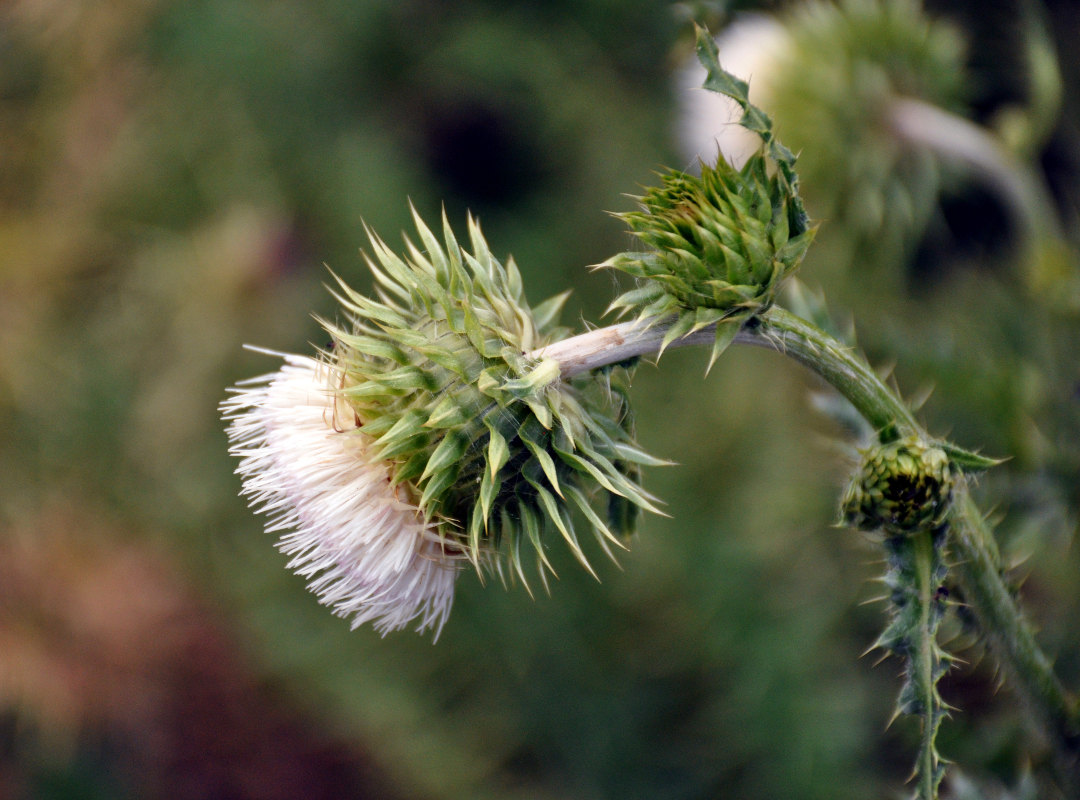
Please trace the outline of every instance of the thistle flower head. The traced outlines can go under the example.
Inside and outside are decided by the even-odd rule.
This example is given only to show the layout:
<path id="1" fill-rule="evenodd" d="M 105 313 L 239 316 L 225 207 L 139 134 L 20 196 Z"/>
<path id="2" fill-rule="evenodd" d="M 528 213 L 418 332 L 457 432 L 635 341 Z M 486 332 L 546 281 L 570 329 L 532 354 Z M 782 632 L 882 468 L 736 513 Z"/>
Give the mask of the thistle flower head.
<path id="1" fill-rule="evenodd" d="M 720 68 L 715 44 L 704 30 L 698 29 L 698 53 L 707 73 L 705 88 L 726 95 L 743 109 L 742 126 L 759 136 L 760 148 L 737 170 L 720 155 L 715 166 L 702 165 L 700 176 L 672 171 L 662 176 L 660 186 L 645 191 L 640 210 L 618 215 L 650 250 L 620 253 L 599 266 L 615 268 L 643 280 L 639 287 L 618 297 L 611 306 L 622 313 L 635 312 L 639 320 L 650 323 L 674 316 L 676 320 L 665 336 L 664 347 L 679 338 L 716 323 L 716 337 L 709 365 L 734 338 L 741 324 L 770 307 L 782 282 L 796 270 L 815 233 L 810 227 L 797 188 L 798 179 L 794 171 L 795 156 L 773 136 L 771 119 L 748 101 L 748 85 Z"/>
<path id="2" fill-rule="evenodd" d="M 906 437 L 887 444 L 876 445 L 863 452 L 863 461 L 847 489 L 842 502 L 842 513 L 845 524 L 867 531 L 882 530 L 890 536 L 904 535 L 939 526 L 944 522 L 952 497 L 954 472 L 948 456 L 942 449 L 927 444 L 915 437 Z"/>
<path id="3" fill-rule="evenodd" d="M 462 562 L 501 573 L 503 563 L 528 586 L 522 562 L 532 552 L 543 580 L 549 538 L 560 537 L 591 572 L 578 532 L 582 521 L 607 552 L 631 534 L 639 508 L 657 509 L 637 481 L 640 465 L 659 462 L 640 451 L 632 440 L 632 422 L 619 370 L 564 380 L 557 362 L 528 355 L 566 333 L 554 324 L 565 294 L 534 307 L 527 306 L 516 266 L 495 260 L 474 221 L 469 224 L 471 253 L 459 246 L 444 216 L 441 243 L 413 212 L 421 245 L 407 241 L 403 258 L 372 233 L 368 264 L 376 280 L 378 299 L 364 296 L 339 281 L 337 294 L 347 321 L 323 323 L 334 339 L 318 361 L 290 356 L 281 372 L 242 387 L 223 405 L 246 496 L 271 518 L 270 530 L 287 530 L 280 543 L 322 601 L 358 624 L 371 620 L 382 630 L 397 629 L 419 618 L 421 627 L 440 628 L 450 608 L 454 578 Z M 606 514 L 595 506 L 606 500 Z"/>

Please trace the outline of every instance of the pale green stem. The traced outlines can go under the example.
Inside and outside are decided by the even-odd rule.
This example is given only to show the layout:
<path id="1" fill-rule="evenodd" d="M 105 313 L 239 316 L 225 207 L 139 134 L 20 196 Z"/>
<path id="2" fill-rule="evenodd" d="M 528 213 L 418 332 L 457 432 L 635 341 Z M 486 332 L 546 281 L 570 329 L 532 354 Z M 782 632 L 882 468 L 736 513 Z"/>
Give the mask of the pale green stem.
<path id="1" fill-rule="evenodd" d="M 952 545 L 958 556 L 955 572 L 993 651 L 1007 669 L 1017 693 L 1027 704 L 1055 749 L 1055 767 L 1067 796 L 1077 796 L 1080 791 L 1080 709 L 1076 700 L 1067 693 L 1055 674 L 1051 663 L 1036 641 L 1034 632 L 1018 608 L 1015 599 L 1001 579 L 995 544 L 983 517 L 964 485 L 957 489 L 951 516 Z"/>
<path id="2" fill-rule="evenodd" d="M 919 428 L 909 409 L 889 391 L 862 359 L 846 346 L 803 319 L 778 307 L 773 307 L 740 330 L 735 339 L 739 343 L 762 347 L 780 352 L 816 372 L 848 399 L 877 431 L 917 432 Z M 665 322 L 650 325 L 630 322 L 593 330 L 534 351 L 531 355 L 536 358 L 550 358 L 559 362 L 562 376 L 566 378 L 635 357 L 656 353 L 671 323 Z M 710 326 L 670 343 L 669 348 L 713 343 L 716 328 Z"/>
<path id="3" fill-rule="evenodd" d="M 919 613 L 916 645 L 911 656 L 911 678 L 921 709 L 922 727 L 916 772 L 918 777 L 918 799 L 923 800 L 937 800 L 938 757 L 935 742 L 941 705 L 936 688 L 936 634 L 938 625 L 933 616 L 933 607 L 937 586 L 935 582 L 935 549 L 932 531 L 922 530 L 915 535 L 911 543 L 914 557 L 915 584 Z"/>
<path id="4" fill-rule="evenodd" d="M 965 487 L 959 487 L 951 516 L 953 534 L 951 544 L 960 585 L 1020 696 L 1033 710 L 1041 729 L 1055 746 L 1063 779 L 1077 781 L 1080 746 L 1080 709 L 1065 691 L 1035 639 L 1034 633 L 1001 577 L 993 538 Z M 866 363 L 850 349 L 804 319 L 775 306 L 744 326 L 734 341 L 777 351 L 808 367 L 836 389 L 885 439 L 911 433 L 933 442 L 900 399 L 876 376 Z M 563 378 L 657 352 L 671 321 L 649 325 L 626 323 L 594 330 L 535 351 L 530 355 L 558 360 Z M 670 347 L 712 343 L 715 333 L 711 326 L 672 343 Z"/>

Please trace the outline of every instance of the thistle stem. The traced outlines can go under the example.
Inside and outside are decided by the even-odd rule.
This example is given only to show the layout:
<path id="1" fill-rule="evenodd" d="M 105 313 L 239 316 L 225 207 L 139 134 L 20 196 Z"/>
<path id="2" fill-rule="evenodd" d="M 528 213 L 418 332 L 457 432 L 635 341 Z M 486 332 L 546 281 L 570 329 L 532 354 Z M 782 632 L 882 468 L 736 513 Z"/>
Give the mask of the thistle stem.
<path id="1" fill-rule="evenodd" d="M 1033 711 L 1033 717 L 1057 752 L 1058 772 L 1063 783 L 1070 785 L 1080 782 L 1080 707 L 1062 686 L 1045 654 L 1039 648 L 1033 631 L 1001 577 L 996 545 L 966 487 L 960 487 L 953 505 L 951 548 L 956 561 L 959 582 L 996 654 L 1012 678 L 1015 690 Z M 931 440 L 901 400 L 876 376 L 867 364 L 849 348 L 800 317 L 774 306 L 743 326 L 734 341 L 783 353 L 816 373 L 843 395 L 886 441 L 901 435 L 913 434 Z M 532 352 L 532 357 L 558 360 L 564 379 L 598 368 L 657 352 L 672 321 L 652 324 L 624 323 L 590 331 Z M 716 335 L 712 325 L 671 343 L 669 347 L 711 343 Z"/>
<path id="2" fill-rule="evenodd" d="M 876 430 L 894 438 L 894 433 L 916 433 L 919 428 L 909 409 L 889 391 L 866 364 L 849 348 L 800 317 L 774 306 L 742 328 L 733 341 L 780 352 L 816 372 L 848 399 Z M 559 362 L 562 378 L 569 378 L 608 365 L 657 352 L 665 335 L 675 319 L 648 325 L 635 322 L 617 324 L 569 338 L 532 352 L 534 359 L 549 358 Z M 715 337 L 715 326 L 709 326 L 671 342 L 669 348 L 712 343 Z"/>
<path id="3" fill-rule="evenodd" d="M 951 518 L 952 545 L 958 557 L 955 569 L 967 600 L 971 603 L 980 627 L 988 638 L 991 649 L 1006 668 L 1017 693 L 1026 703 L 1054 748 L 1056 773 L 1066 796 L 1075 797 L 1080 790 L 1080 705 L 1065 690 L 1055 674 L 1051 662 L 1036 642 L 1033 630 L 1020 611 L 1013 596 L 1001 579 L 995 543 L 983 517 L 964 485 L 957 486 Z"/>
<path id="4" fill-rule="evenodd" d="M 917 784 L 917 797 L 921 800 L 936 800 L 941 774 L 940 761 L 936 748 L 936 736 L 940 720 L 944 712 L 936 686 L 941 673 L 941 656 L 936 640 L 940 617 L 935 611 L 940 556 L 936 550 L 933 530 L 922 530 L 904 544 L 910 547 L 915 593 L 913 599 L 918 610 L 918 618 L 914 633 L 910 658 L 911 681 L 922 726 L 918 759 L 916 764 Z"/>

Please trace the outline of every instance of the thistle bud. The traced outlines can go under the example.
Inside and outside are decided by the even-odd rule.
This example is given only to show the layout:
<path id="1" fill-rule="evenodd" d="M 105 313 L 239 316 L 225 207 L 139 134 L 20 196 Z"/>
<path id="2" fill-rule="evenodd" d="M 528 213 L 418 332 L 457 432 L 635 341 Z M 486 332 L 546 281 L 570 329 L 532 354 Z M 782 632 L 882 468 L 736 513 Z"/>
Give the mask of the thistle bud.
<path id="1" fill-rule="evenodd" d="M 653 249 L 616 255 L 603 264 L 647 281 L 643 286 L 618 298 L 611 306 L 625 312 L 636 308 L 639 319 L 653 321 L 675 314 L 677 318 L 664 344 L 714 323 L 719 323 L 714 359 L 733 338 L 741 323 L 772 306 L 782 281 L 796 270 L 813 236 L 799 216 L 801 212 L 776 176 L 768 175 L 766 157 L 759 152 L 738 171 L 720 157 L 715 167 L 703 166 L 701 177 L 674 171 L 663 176 L 659 187 L 652 188 L 640 199 L 642 210 L 619 215 L 641 241 Z"/>
<path id="2" fill-rule="evenodd" d="M 622 314 L 635 310 L 639 321 L 651 324 L 667 318 L 673 320 L 660 349 L 678 339 L 714 324 L 716 333 L 709 366 L 734 339 L 741 325 L 771 307 L 782 282 L 797 269 L 814 235 L 798 192 L 798 179 L 794 169 L 796 157 L 774 137 L 771 118 L 749 102 L 748 85 L 721 68 L 715 44 L 704 29 L 698 29 L 698 55 L 707 72 L 704 88 L 728 96 L 744 111 L 740 124 L 758 137 L 761 147 L 737 170 L 720 155 L 715 166 L 702 165 L 700 176 L 674 171 L 661 176 L 661 186 L 649 189 L 640 200 L 641 210 L 618 215 L 650 250 L 618 254 L 599 266 L 618 269 L 644 281 L 639 287 L 618 297 L 611 306 Z"/>
<path id="3" fill-rule="evenodd" d="M 438 631 L 449 613 L 456 574 L 463 563 L 501 572 L 501 553 L 527 586 L 521 561 L 532 550 L 542 571 L 549 567 L 545 549 L 552 534 L 564 540 L 582 563 L 590 567 L 576 533 L 582 519 L 604 547 L 622 544 L 630 514 L 624 504 L 656 510 L 649 495 L 637 484 L 638 465 L 658 462 L 636 448 L 625 392 L 612 391 L 613 374 L 562 379 L 558 362 L 533 358 L 528 354 L 566 334 L 554 323 L 566 294 L 530 308 L 514 263 L 495 260 L 475 223 L 470 220 L 471 253 L 459 246 L 445 218 L 442 242 L 414 215 L 422 247 L 407 242 L 407 254 L 400 258 L 372 233 L 370 266 L 379 289 L 379 299 L 368 298 L 340 282 L 337 295 L 348 317 L 348 324 L 323 323 L 334 340 L 318 360 L 289 355 L 281 372 L 238 386 L 223 407 L 246 496 L 271 520 L 267 530 L 286 531 L 279 544 L 319 598 L 358 625 L 370 620 L 384 632 L 416 621 Z M 605 501 L 612 519 L 606 521 L 592 504 Z"/>
<path id="4" fill-rule="evenodd" d="M 927 444 L 915 437 L 907 437 L 887 444 L 874 446 L 863 452 L 863 461 L 845 493 L 842 503 L 842 514 L 845 524 L 867 531 L 883 530 L 890 536 L 908 535 L 920 530 L 939 527 L 943 524 L 951 501 L 954 482 L 953 468 L 946 453 L 942 449 Z"/>

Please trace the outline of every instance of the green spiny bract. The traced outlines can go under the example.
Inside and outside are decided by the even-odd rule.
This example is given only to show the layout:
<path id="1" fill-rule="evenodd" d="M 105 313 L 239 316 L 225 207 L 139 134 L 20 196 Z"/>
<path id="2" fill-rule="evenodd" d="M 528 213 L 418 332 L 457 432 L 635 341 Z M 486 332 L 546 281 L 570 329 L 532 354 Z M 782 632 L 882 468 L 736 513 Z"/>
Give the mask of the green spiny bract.
<path id="1" fill-rule="evenodd" d="M 447 553 L 464 553 L 478 568 L 502 566 L 495 553 L 503 547 L 515 574 L 528 586 L 521 563 L 530 550 L 547 569 L 546 538 L 557 531 L 584 565 L 591 570 L 578 540 L 575 519 L 584 519 L 608 554 L 610 542 L 621 546 L 633 530 L 639 507 L 654 510 L 651 497 L 638 485 L 638 465 L 659 463 L 636 448 L 621 370 L 563 381 L 557 362 L 530 358 L 529 352 L 566 335 L 555 323 L 566 293 L 530 309 L 525 300 L 518 271 L 510 259 L 504 266 L 492 255 L 473 219 L 469 222 L 471 253 L 460 247 L 443 215 L 444 243 L 439 241 L 414 212 L 421 247 L 407 241 L 407 254 L 401 258 L 369 231 L 374 258 L 367 258 L 381 297 L 373 300 L 342 285 L 338 296 L 350 319 L 346 327 L 325 323 L 334 340 L 326 355 L 339 377 L 338 392 L 356 415 L 357 435 L 366 437 L 374 455 L 393 464 L 392 481 L 405 500 L 416 504 L 426 518 L 436 522 Z M 597 495 L 606 496 L 606 516 L 593 508 Z"/>
<path id="2" fill-rule="evenodd" d="M 954 471 L 948 456 L 942 449 L 927 444 L 915 437 L 906 437 L 887 444 L 874 446 L 863 453 L 863 461 L 856 475 L 846 490 L 842 504 L 842 514 L 845 523 L 864 531 L 884 530 L 888 535 L 905 535 L 943 524 L 951 501 L 954 482 Z"/>
<path id="3" fill-rule="evenodd" d="M 738 171 L 720 157 L 715 167 L 703 165 L 701 176 L 672 171 L 663 176 L 659 187 L 650 188 L 641 199 L 642 210 L 618 214 L 650 251 L 620 253 L 603 264 L 647 281 L 640 287 L 615 299 L 611 308 L 636 312 L 639 320 L 651 322 L 674 316 L 674 323 L 665 336 L 664 344 L 718 322 L 712 360 L 728 345 L 744 322 L 770 307 L 783 280 L 797 269 L 814 232 L 801 228 L 801 205 L 796 207 L 781 181 L 768 173 L 766 157 L 761 152 Z"/>

